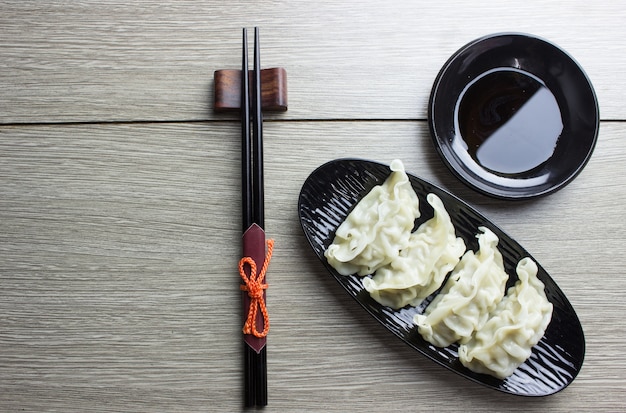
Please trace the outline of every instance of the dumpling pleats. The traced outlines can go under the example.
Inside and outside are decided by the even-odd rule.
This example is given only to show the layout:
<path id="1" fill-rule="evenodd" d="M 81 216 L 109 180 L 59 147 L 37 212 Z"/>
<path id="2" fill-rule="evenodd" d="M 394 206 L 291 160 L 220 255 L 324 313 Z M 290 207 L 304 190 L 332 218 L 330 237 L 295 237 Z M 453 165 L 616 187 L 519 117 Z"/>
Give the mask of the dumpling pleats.
<path id="1" fill-rule="evenodd" d="M 445 277 L 456 265 L 465 251 L 465 244 L 462 238 L 456 236 L 454 227 L 446 210 L 440 198 L 433 194 L 427 194 L 427 200 L 434 210 L 434 217 L 423 223 L 415 232 L 410 234 L 407 247 L 401 250 L 399 254 L 386 265 L 380 268 L 372 278 L 367 278 L 363 280 L 364 287 L 376 301 L 384 305 L 397 309 L 408 305 L 417 306 L 427 297 L 441 287 Z"/>
<path id="2" fill-rule="evenodd" d="M 532 347 L 537 344 L 543 335 L 551 319 L 553 306 L 547 299 L 544 290 L 544 284 L 536 277 L 538 269 L 536 263 L 529 258 L 524 258 L 518 264 L 516 270 L 519 279 L 515 285 L 508 289 L 507 294 L 497 306 L 486 323 L 466 344 L 462 344 L 459 348 L 459 358 L 462 364 L 473 371 L 492 375 L 501 378 L 505 378 L 511 375 L 517 367 L 530 357 Z"/>
<path id="3" fill-rule="evenodd" d="M 477 254 L 470 250 L 465 253 L 456 267 L 440 293 L 428 307 L 423 315 L 415 315 L 414 320 L 418 326 L 418 330 L 424 339 L 437 346 L 444 347 L 458 341 L 462 343 L 468 341 L 473 333 L 481 328 L 486 322 L 490 313 L 503 298 L 508 277 L 504 269 L 502 256 L 497 247 L 499 239 L 492 231 L 484 227 L 480 227 L 478 236 L 479 248 Z"/>
<path id="4" fill-rule="evenodd" d="M 374 273 L 377 269 L 390 263 L 398 256 L 400 251 L 409 245 L 410 234 L 420 213 L 418 197 L 412 187 L 401 160 L 394 160 L 389 167 L 393 171 L 383 184 L 375 187 L 358 203 L 337 230 L 333 242 L 327 249 L 324 254 L 329 264 L 343 275 L 357 274 L 362 276 Z"/>

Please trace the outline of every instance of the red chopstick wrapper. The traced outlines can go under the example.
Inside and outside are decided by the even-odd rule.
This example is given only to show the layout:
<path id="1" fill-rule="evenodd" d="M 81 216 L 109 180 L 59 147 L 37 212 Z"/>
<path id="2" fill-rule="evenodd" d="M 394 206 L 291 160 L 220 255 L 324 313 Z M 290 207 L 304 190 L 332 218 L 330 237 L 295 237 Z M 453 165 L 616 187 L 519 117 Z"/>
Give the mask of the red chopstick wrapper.
<path id="1" fill-rule="evenodd" d="M 266 265 L 265 261 L 269 259 L 266 249 L 265 231 L 258 224 L 252 224 L 244 233 L 242 237 L 243 256 L 251 259 L 255 262 L 255 267 L 248 265 L 243 265 L 243 270 L 249 281 L 246 290 L 243 291 L 244 323 L 244 341 L 258 354 L 266 344 L 266 334 L 269 327 L 269 322 L 265 308 L 266 292 L 267 286 L 263 269 Z M 262 295 L 256 300 L 252 296 L 255 290 Z M 251 283 L 255 283 L 257 288 L 252 287 Z M 251 311 L 255 315 L 251 319 Z M 251 322 L 253 326 L 247 324 Z"/>

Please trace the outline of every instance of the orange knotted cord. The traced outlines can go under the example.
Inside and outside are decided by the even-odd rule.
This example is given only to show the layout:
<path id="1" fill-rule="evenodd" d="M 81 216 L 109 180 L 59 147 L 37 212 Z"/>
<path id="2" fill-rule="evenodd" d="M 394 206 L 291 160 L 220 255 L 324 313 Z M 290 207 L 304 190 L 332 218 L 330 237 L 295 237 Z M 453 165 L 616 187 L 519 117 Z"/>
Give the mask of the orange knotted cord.
<path id="1" fill-rule="evenodd" d="M 268 288 L 268 284 L 262 283 L 266 273 L 273 251 L 274 241 L 270 238 L 267 242 L 267 253 L 261 271 L 257 274 L 257 269 L 256 264 L 252 258 L 248 257 L 243 257 L 239 263 L 239 272 L 245 284 L 240 286 L 241 291 L 247 291 L 251 300 L 247 317 L 243 329 L 243 334 L 251 334 L 259 338 L 266 337 L 269 331 L 269 318 L 263 293 Z M 264 327 L 263 331 L 259 332 L 256 327 L 256 321 L 258 310 L 260 308 L 264 323 Z M 250 277 L 247 276 L 244 269 L 245 264 L 250 265 Z"/>

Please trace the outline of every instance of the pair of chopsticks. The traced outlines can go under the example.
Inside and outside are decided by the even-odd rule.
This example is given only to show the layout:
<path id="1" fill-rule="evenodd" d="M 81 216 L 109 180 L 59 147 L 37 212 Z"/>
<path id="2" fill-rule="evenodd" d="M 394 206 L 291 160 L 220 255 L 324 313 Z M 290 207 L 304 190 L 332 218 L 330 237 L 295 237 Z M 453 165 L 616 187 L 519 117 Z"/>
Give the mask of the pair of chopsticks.
<path id="1" fill-rule="evenodd" d="M 242 186 L 243 220 L 244 231 L 254 223 L 264 228 L 263 151 L 263 142 L 262 129 L 263 125 L 261 99 L 259 28 L 257 26 L 255 29 L 254 48 L 253 79 L 252 90 L 253 100 L 250 99 L 250 85 L 248 71 L 247 29 L 243 29 L 242 75 L 241 82 L 242 87 L 241 110 L 242 140 Z M 250 127 L 252 122 L 252 132 Z"/>
<path id="2" fill-rule="evenodd" d="M 248 66 L 247 29 L 243 28 L 243 45 L 241 79 L 242 170 L 242 218 L 244 234 L 253 227 L 263 233 L 264 223 L 264 191 L 263 168 L 263 125 L 261 99 L 261 91 L 259 29 L 255 26 L 254 33 L 254 56 L 252 85 L 250 85 Z M 262 348 L 253 348 L 244 340 L 244 402 L 247 407 L 267 405 L 267 357 L 265 341 L 263 337 Z"/>

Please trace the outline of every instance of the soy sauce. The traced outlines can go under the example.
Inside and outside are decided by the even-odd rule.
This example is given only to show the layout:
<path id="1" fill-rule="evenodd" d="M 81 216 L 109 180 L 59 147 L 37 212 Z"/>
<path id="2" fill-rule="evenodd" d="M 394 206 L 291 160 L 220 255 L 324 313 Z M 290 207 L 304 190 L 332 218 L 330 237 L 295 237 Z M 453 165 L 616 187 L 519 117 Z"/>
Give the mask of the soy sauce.
<path id="1" fill-rule="evenodd" d="M 530 171 L 544 164 L 552 155 L 563 129 L 563 123 L 560 109 L 556 98 L 541 80 L 530 74 L 514 68 L 497 68 L 481 75 L 468 85 L 462 93 L 455 109 L 457 122 L 457 136 L 462 137 L 469 155 L 484 168 L 503 177 Z"/>

